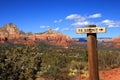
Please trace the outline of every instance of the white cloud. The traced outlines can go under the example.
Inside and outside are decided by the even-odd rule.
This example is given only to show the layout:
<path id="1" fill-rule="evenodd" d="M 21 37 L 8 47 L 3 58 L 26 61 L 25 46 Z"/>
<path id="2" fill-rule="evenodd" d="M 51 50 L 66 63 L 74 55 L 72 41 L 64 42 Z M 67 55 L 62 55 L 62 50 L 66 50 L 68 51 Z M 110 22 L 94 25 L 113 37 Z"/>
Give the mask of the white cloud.
<path id="1" fill-rule="evenodd" d="M 78 27 L 88 25 L 90 23 L 88 21 L 84 21 L 82 22 L 76 22 L 71 25 L 73 26 L 77 26 Z"/>
<path id="2" fill-rule="evenodd" d="M 40 28 L 49 28 L 51 26 L 47 26 L 44 25 L 40 26 Z"/>
<path id="3" fill-rule="evenodd" d="M 71 24 L 73 26 L 80 27 L 84 26 L 95 23 L 93 21 L 92 23 L 87 20 L 93 18 L 98 18 L 103 16 L 99 13 L 97 13 L 95 14 L 86 16 L 82 16 L 78 14 L 72 14 L 67 16 L 66 19 L 69 20 L 73 20 L 75 22 Z"/>
<path id="4" fill-rule="evenodd" d="M 113 21 L 108 19 L 104 20 L 101 22 L 105 24 L 109 24 L 113 23 Z"/>
<path id="5" fill-rule="evenodd" d="M 68 28 L 63 28 L 62 31 L 68 31 L 70 29 Z"/>
<path id="6" fill-rule="evenodd" d="M 54 23 L 61 23 L 62 21 L 62 19 L 57 19 L 59 20 L 54 20 Z"/>
<path id="7" fill-rule="evenodd" d="M 57 31 L 61 28 L 57 27 L 53 30 Z"/>
<path id="8" fill-rule="evenodd" d="M 69 30 L 74 31 L 76 30 L 76 28 L 72 28 Z"/>
<path id="9" fill-rule="evenodd" d="M 103 17 L 102 16 L 102 14 L 100 13 L 96 13 L 91 15 L 86 16 L 82 16 L 78 14 L 72 14 L 67 16 L 66 19 L 69 20 L 73 20 L 74 22 L 70 25 L 77 27 L 81 27 L 92 24 L 104 26 L 111 27 L 120 27 L 120 21 L 116 21 L 107 19 L 102 21 L 96 22 L 92 21 L 92 23 L 90 19 L 94 20 L 92 19 L 97 18 Z M 69 30 L 70 30 L 70 29 L 69 28 Z"/>
<path id="10" fill-rule="evenodd" d="M 105 21 L 104 19 L 101 23 L 108 26 L 109 27 L 120 27 L 120 21 L 116 21 L 107 19 Z"/>
<path id="11" fill-rule="evenodd" d="M 78 14 L 72 14 L 66 17 L 67 21 L 68 20 L 81 21 L 84 21 L 90 18 L 98 18 L 103 16 L 99 13 L 95 13 L 97 14 L 93 14 L 88 16 L 82 16 Z"/>
<path id="12" fill-rule="evenodd" d="M 87 20 L 86 19 L 86 18 L 82 16 L 81 16 L 78 14 L 72 14 L 66 17 L 67 21 L 68 20 L 81 21 Z"/>
<path id="13" fill-rule="evenodd" d="M 94 14 L 87 17 L 89 18 L 98 18 L 103 16 L 99 13 Z"/>

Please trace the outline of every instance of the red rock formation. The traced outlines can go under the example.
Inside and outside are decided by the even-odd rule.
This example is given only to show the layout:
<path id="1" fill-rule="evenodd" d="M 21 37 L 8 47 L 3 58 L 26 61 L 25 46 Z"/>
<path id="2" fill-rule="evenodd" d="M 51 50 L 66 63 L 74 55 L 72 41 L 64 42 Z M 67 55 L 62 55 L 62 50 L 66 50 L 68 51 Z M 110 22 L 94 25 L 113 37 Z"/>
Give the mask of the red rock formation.
<path id="1" fill-rule="evenodd" d="M 43 42 L 44 41 L 48 43 L 49 44 L 53 45 L 62 46 L 66 47 L 70 45 L 69 41 L 73 41 L 73 39 L 69 37 L 68 36 L 55 31 L 51 29 L 50 29 L 47 31 L 43 33 L 38 33 L 34 34 L 30 33 L 32 34 L 26 34 L 23 32 L 19 31 L 19 30 L 15 24 L 11 23 L 8 24 L 0 28 L 0 43 L 3 43 L 7 42 L 5 41 L 10 42 L 14 44 L 35 44 L 35 41 L 38 40 Z"/>
<path id="2" fill-rule="evenodd" d="M 0 38 L 1 40 L 10 39 L 14 39 L 18 38 L 19 34 L 19 30 L 16 26 L 15 24 L 10 23 L 6 25 L 5 26 L 0 28 Z"/>
<path id="3" fill-rule="evenodd" d="M 112 41 L 117 43 L 118 42 L 119 44 L 120 40 L 120 36 L 113 38 Z"/>
<path id="4" fill-rule="evenodd" d="M 112 41 L 114 44 L 115 49 L 116 48 L 120 48 L 120 36 L 113 38 Z"/>
<path id="5" fill-rule="evenodd" d="M 68 42 L 73 40 L 72 39 L 66 35 L 60 34 L 46 34 L 38 35 L 39 34 L 35 35 L 35 38 L 41 40 L 42 41 L 46 41 L 52 45 L 55 45 L 62 46 L 66 47 L 70 45 Z"/>

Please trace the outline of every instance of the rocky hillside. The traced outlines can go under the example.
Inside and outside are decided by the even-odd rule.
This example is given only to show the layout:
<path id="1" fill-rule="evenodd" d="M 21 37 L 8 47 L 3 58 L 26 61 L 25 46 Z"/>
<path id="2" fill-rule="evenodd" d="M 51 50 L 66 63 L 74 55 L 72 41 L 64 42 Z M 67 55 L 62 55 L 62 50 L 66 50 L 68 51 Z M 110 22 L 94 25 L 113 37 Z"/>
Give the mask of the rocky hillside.
<path id="1" fill-rule="evenodd" d="M 0 35 L 6 36 L 7 37 L 11 35 L 18 35 L 19 34 L 19 30 L 15 24 L 10 23 L 6 25 L 5 26 L 0 28 Z"/>
<path id="2" fill-rule="evenodd" d="M 3 42 L 9 39 L 12 40 L 10 39 L 15 39 L 19 37 L 20 32 L 16 25 L 12 23 L 8 23 L 10 24 L 7 24 L 4 26 L 0 28 L 0 41 Z"/>
<path id="3" fill-rule="evenodd" d="M 22 44 L 36 44 L 36 43 L 38 44 L 40 42 L 45 42 L 49 44 L 54 45 L 62 46 L 66 47 L 70 45 L 70 41 L 73 41 L 73 39 L 68 36 L 64 34 L 62 34 L 51 29 L 48 30 L 42 33 L 40 33 L 32 34 L 31 32 L 27 33 L 24 32 L 19 30 L 17 26 L 15 24 L 11 23 L 8 24 L 0 28 L 0 43 L 4 43 L 2 44 L 7 43 Z"/>
<path id="4" fill-rule="evenodd" d="M 42 42 L 44 42 L 48 44 L 54 45 L 67 47 L 71 45 L 77 45 L 75 44 L 84 45 L 80 42 L 78 42 L 74 39 L 73 39 L 66 35 L 58 32 L 51 29 L 48 30 L 42 33 L 37 33 L 33 34 L 32 32 L 25 33 L 24 31 L 19 30 L 17 26 L 15 24 L 11 23 L 7 24 L 2 27 L 0 27 L 0 43 L 3 44 L 11 43 L 16 44 L 38 44 Z M 100 43 L 103 45 L 101 46 L 108 47 L 120 48 L 120 36 L 119 36 L 115 38 L 114 37 L 111 41 L 105 42 Z"/>
<path id="5" fill-rule="evenodd" d="M 120 48 L 120 36 L 113 38 L 112 41 L 114 44 L 115 49 L 116 48 Z"/>

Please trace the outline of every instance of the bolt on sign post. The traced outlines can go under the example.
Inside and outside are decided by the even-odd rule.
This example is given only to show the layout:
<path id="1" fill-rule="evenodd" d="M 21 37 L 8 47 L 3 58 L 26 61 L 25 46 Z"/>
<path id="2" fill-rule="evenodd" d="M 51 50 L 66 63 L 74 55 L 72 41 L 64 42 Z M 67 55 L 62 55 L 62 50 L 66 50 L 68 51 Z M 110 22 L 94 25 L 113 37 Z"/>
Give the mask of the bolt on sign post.
<path id="1" fill-rule="evenodd" d="M 87 36 L 87 44 L 88 52 L 88 56 L 89 70 L 90 80 L 99 80 L 99 76 L 98 65 L 98 61 L 97 46 L 97 38 L 96 33 L 105 33 L 106 32 L 106 28 L 104 27 L 96 28 L 96 25 L 90 25 L 86 28 L 77 28 L 76 31 L 77 34 L 85 34 L 86 32 Z"/>

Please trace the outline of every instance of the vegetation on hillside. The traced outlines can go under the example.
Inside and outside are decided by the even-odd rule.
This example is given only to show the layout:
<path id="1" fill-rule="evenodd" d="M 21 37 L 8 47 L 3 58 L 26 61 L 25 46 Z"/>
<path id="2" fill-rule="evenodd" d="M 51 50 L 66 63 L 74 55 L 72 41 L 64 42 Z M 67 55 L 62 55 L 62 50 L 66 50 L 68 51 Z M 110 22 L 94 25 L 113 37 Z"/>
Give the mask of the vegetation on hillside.
<path id="1" fill-rule="evenodd" d="M 75 77 L 81 72 L 83 73 L 88 70 L 88 59 L 87 50 L 84 48 L 79 46 L 75 47 L 75 46 L 67 48 L 59 47 L 55 46 L 51 46 L 44 43 L 39 44 L 41 45 L 11 45 L 13 44 L 5 45 L 0 45 L 0 80 L 34 80 L 36 77 L 45 78 L 49 80 L 75 80 Z M 113 68 L 118 67 L 120 66 L 120 51 L 114 50 L 100 50 L 98 51 L 99 59 L 99 68 L 102 69 L 109 69 Z"/>

